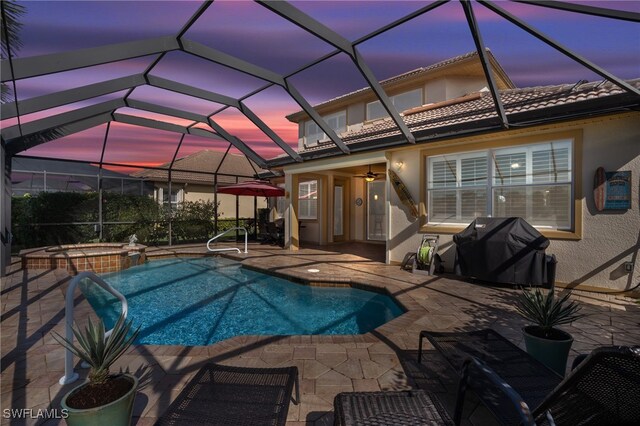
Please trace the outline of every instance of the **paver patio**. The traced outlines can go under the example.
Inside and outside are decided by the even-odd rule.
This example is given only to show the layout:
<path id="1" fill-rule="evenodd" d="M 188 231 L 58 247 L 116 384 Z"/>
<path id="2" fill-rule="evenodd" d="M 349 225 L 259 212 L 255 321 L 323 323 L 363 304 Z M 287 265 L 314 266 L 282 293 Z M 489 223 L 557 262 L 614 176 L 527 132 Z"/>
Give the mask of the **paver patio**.
<path id="1" fill-rule="evenodd" d="M 300 370 L 301 403 L 289 407 L 289 425 L 333 424 L 333 398 L 339 392 L 407 389 L 418 386 L 435 391 L 452 413 L 454 401 L 455 378 L 435 352 L 428 351 L 421 367 L 415 362 L 419 331 L 425 329 L 447 331 L 492 328 L 523 348 L 520 328 L 526 323 L 514 312 L 513 303 L 517 289 L 483 286 L 446 277 L 427 277 L 403 271 L 397 266 L 380 263 L 360 256 L 307 248 L 293 253 L 276 247 L 253 245 L 247 254 L 233 255 L 247 267 L 317 285 L 367 285 L 388 291 L 407 309 L 407 313 L 367 334 L 354 336 L 239 336 L 213 345 L 192 347 L 140 345 L 134 347 L 118 361 L 115 368 L 126 368 L 145 377 L 134 406 L 134 425 L 152 425 L 198 369 L 207 361 L 239 366 L 263 367 L 296 365 Z M 51 331 L 64 332 L 64 292 L 69 278 L 63 270 L 21 270 L 17 259 L 9 275 L 2 279 L 1 356 L 1 408 L 31 408 L 35 416 L 38 409 L 57 408 L 63 395 L 78 383 L 63 386 L 57 384 L 64 371 L 64 350 L 51 337 Z M 620 298 L 603 298 L 583 293 L 573 297 L 581 302 L 588 316 L 564 328 L 575 337 L 571 358 L 602 345 L 640 345 L 640 306 Z M 200 246 L 147 249 L 150 259 L 168 256 L 203 255 L 207 250 Z M 472 399 L 466 406 L 465 424 L 487 424 L 492 418 Z M 65 424 L 61 419 L 9 419 L 3 414 L 1 424 Z M 94 312 L 79 292 L 76 299 L 75 317 L 80 320 Z M 310 273 L 307 269 L 320 269 L 319 273 Z"/>

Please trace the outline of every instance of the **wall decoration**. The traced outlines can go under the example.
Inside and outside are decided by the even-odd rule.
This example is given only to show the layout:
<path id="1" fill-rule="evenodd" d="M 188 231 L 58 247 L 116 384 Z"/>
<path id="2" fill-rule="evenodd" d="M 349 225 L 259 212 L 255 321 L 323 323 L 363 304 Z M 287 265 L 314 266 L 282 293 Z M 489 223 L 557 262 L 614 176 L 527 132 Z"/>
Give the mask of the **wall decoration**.
<path id="1" fill-rule="evenodd" d="M 360 207 L 361 205 L 362 207 L 363 202 L 362 198 L 356 198 L 355 202 L 356 206 Z"/>
<path id="2" fill-rule="evenodd" d="M 414 219 L 418 217 L 419 213 L 416 207 L 415 202 L 412 197 L 408 189 L 397 174 L 393 170 L 389 169 L 388 174 L 393 187 L 401 201 L 409 210 L 411 214 Z"/>
<path id="3" fill-rule="evenodd" d="M 594 199 L 597 211 L 610 210 L 627 210 L 631 208 L 631 183 L 632 175 L 631 171 L 622 171 L 606 172 L 603 167 L 599 167 L 596 171 L 594 178 Z"/>

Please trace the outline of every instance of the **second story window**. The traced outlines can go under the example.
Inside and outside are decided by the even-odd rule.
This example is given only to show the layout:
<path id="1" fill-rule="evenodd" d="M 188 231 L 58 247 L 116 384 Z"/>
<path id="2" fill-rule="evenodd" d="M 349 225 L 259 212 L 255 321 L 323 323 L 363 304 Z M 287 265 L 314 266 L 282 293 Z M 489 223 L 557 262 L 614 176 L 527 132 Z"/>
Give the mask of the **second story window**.
<path id="1" fill-rule="evenodd" d="M 313 121 L 307 121 L 305 124 L 304 140 L 307 147 L 317 145 L 318 142 L 328 141 L 329 139 L 319 126 Z M 346 111 L 342 111 L 325 116 L 323 118 L 332 129 L 338 134 L 342 133 L 346 131 Z"/>
<path id="2" fill-rule="evenodd" d="M 423 104 L 422 93 L 422 89 L 417 89 L 391 96 L 390 99 L 396 110 L 400 113 L 408 109 L 420 106 Z M 387 117 L 388 115 L 380 101 L 377 101 L 366 104 L 366 120 L 372 120 Z"/>

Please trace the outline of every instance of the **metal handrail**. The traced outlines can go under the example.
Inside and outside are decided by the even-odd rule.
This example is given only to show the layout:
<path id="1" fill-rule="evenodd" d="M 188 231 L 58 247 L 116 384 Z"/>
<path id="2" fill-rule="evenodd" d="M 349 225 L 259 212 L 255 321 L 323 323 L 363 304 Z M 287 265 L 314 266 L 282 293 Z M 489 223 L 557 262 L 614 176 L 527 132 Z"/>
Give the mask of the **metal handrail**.
<path id="1" fill-rule="evenodd" d="M 245 240 L 244 249 L 244 253 L 248 253 L 247 246 L 248 248 L 248 233 L 245 227 L 235 227 L 227 230 L 217 235 L 210 239 L 207 243 L 207 247 L 208 251 L 213 252 L 228 251 L 232 251 L 237 250 L 238 253 L 242 253 L 239 248 L 224 248 L 214 249 L 210 248 L 210 243 L 211 243 L 220 237 L 232 231 L 239 230 L 244 231 Z"/>
<path id="2" fill-rule="evenodd" d="M 121 293 L 116 290 L 109 284 L 94 273 L 89 271 L 84 271 L 75 276 L 70 282 L 66 293 L 65 308 L 65 324 L 66 322 L 65 336 L 68 341 L 73 342 L 74 336 L 72 327 L 73 325 L 74 293 L 76 287 L 82 279 L 88 278 L 106 291 L 110 293 L 120 300 L 122 304 L 122 314 L 126 319 L 128 311 L 128 303 L 126 299 Z M 73 371 L 73 353 L 67 348 L 65 355 L 65 375 L 58 381 L 62 385 L 71 383 L 78 379 L 79 375 Z M 105 338 L 112 334 L 113 328 L 105 333 Z"/>

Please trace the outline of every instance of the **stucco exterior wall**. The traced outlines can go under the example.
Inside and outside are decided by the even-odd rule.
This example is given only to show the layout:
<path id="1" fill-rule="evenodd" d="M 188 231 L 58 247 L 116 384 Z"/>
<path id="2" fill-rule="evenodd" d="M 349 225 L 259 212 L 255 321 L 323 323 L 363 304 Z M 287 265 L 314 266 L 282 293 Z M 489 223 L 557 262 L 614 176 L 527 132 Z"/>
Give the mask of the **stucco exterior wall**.
<path id="1" fill-rule="evenodd" d="M 559 261 L 556 278 L 559 283 L 615 289 L 627 289 L 640 282 L 640 260 L 638 254 L 640 247 L 640 209 L 639 205 L 640 161 L 640 113 L 594 119 L 588 122 L 543 127 L 520 132 L 522 136 L 538 133 L 582 129 L 583 138 L 582 173 L 578 178 L 582 181 L 582 238 L 576 241 L 553 239 L 547 253 L 554 253 Z M 632 209 L 625 211 L 613 211 L 597 212 L 593 197 L 593 175 L 600 165 L 608 171 L 630 170 L 632 174 Z M 389 261 L 400 262 L 406 253 L 415 251 L 421 239 L 419 220 L 413 220 L 393 189 L 389 190 Z M 405 164 L 397 172 L 417 202 L 420 198 L 422 157 L 419 147 L 387 153 L 392 168 L 399 160 Z M 453 267 L 453 249 L 452 234 L 440 234 L 440 253 L 445 261 L 445 268 L 450 271 Z M 632 273 L 624 271 L 624 262 L 635 262 Z M 460 147 L 462 152 L 473 148 L 466 143 Z M 480 139 L 486 141 L 487 137 Z"/>
<path id="2" fill-rule="evenodd" d="M 200 200 L 213 202 L 214 196 L 211 186 L 190 184 L 184 190 L 184 201 L 198 201 Z M 221 218 L 236 218 L 236 196 L 228 194 L 218 194 L 217 198 L 220 203 L 218 210 Z M 239 196 L 239 213 L 238 217 L 245 218 L 254 218 L 254 197 L 248 196 Z M 268 206 L 265 197 L 257 197 L 257 208 L 263 208 Z"/>
<path id="3" fill-rule="evenodd" d="M 452 99 L 463 96 L 470 93 L 479 91 L 483 88 L 489 86 L 484 78 L 476 77 L 448 77 L 446 80 L 446 99 Z"/>

